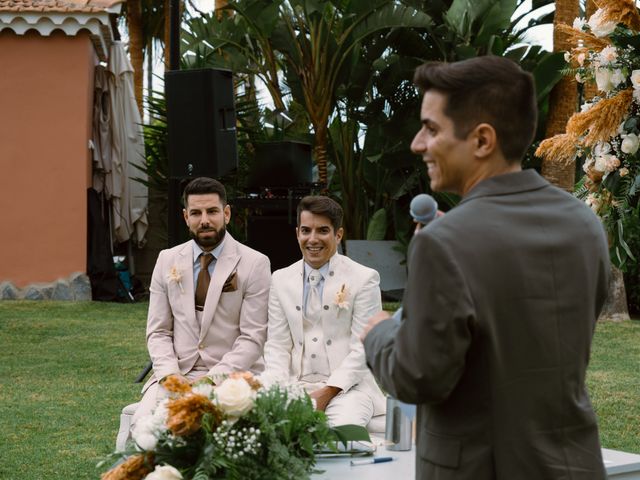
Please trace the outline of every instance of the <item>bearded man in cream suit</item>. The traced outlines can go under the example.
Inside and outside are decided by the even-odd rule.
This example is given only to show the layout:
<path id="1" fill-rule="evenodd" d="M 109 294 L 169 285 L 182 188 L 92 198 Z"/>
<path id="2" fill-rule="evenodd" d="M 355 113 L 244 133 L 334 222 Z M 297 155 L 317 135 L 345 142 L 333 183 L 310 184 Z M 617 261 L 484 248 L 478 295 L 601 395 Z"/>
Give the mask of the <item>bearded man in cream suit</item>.
<path id="1" fill-rule="evenodd" d="M 337 253 L 337 246 L 343 235 L 342 221 L 343 209 L 329 197 L 309 196 L 302 199 L 297 210 L 297 237 L 303 259 L 286 268 L 274 272 L 269 297 L 269 314 L 267 342 L 265 346 L 265 374 L 288 382 L 299 383 L 315 401 L 317 409 L 325 412 L 331 425 L 354 424 L 366 426 L 373 415 L 384 413 L 385 399 L 365 363 L 364 351 L 359 336 L 369 316 L 381 308 L 381 297 L 378 272 Z"/>
<path id="2" fill-rule="evenodd" d="M 157 384 L 169 375 L 179 375 L 192 382 L 207 376 L 215 379 L 218 374 L 248 370 L 258 372 L 263 369 L 262 353 L 266 335 L 268 294 L 270 281 L 270 262 L 266 256 L 237 242 L 225 229 L 230 219 L 230 207 L 227 203 L 225 187 L 219 182 L 211 178 L 202 177 L 193 179 L 186 187 L 183 194 L 184 218 L 193 240 L 160 252 L 152 277 L 147 326 L 147 345 L 153 364 L 154 373 L 143 389 L 143 398 L 132 420 L 133 425 L 142 416 L 150 413 L 166 392 Z"/>

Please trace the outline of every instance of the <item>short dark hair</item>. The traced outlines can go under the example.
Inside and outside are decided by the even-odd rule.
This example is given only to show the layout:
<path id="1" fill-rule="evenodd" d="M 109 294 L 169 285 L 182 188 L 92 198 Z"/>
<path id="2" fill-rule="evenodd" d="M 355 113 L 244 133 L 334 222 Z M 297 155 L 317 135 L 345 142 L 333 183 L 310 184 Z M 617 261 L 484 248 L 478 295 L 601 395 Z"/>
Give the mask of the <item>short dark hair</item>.
<path id="1" fill-rule="evenodd" d="M 223 206 L 226 206 L 227 202 L 226 190 L 222 183 L 212 178 L 206 177 L 196 177 L 187 184 L 183 190 L 182 199 L 183 206 L 186 208 L 188 203 L 188 198 L 190 195 L 213 194 L 218 194 L 218 195 Z"/>
<path id="2" fill-rule="evenodd" d="M 454 123 L 456 136 L 461 139 L 465 138 L 474 127 L 481 123 L 487 123 L 493 126 L 496 131 L 498 144 L 506 160 L 511 163 L 520 162 L 535 135 L 537 123 L 537 107 L 534 80 L 531 74 L 523 70 L 514 62 L 506 58 L 490 55 L 452 63 L 436 62 L 427 62 L 416 69 L 413 82 L 423 91 L 434 90 L 447 96 L 447 104 L 444 112 Z"/>
<path id="3" fill-rule="evenodd" d="M 316 215 L 321 215 L 329 218 L 335 232 L 342 227 L 343 217 L 343 209 L 337 202 L 326 196 L 305 196 L 300 201 L 297 208 L 297 225 L 300 226 L 301 213 L 304 211 L 308 211 Z"/>

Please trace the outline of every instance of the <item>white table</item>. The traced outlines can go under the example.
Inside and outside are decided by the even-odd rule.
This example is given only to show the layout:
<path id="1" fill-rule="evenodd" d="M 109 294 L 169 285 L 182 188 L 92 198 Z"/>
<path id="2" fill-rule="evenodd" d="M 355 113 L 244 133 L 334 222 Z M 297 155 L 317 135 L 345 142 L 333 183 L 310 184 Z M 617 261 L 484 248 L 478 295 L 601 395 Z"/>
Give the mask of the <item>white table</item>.
<path id="1" fill-rule="evenodd" d="M 402 480 L 407 480 L 415 478 L 415 446 L 411 451 L 399 452 L 389 451 L 383 446 L 378 446 L 375 456 L 385 457 L 390 456 L 397 459 L 390 462 L 351 467 L 350 463 L 351 457 L 336 457 L 319 459 L 316 468 L 325 472 L 311 476 L 315 480 L 387 480 L 391 479 Z M 610 480 L 640 480 L 640 455 L 607 449 L 602 449 L 607 474 Z M 353 459 L 363 459 L 371 457 L 353 457 Z"/>

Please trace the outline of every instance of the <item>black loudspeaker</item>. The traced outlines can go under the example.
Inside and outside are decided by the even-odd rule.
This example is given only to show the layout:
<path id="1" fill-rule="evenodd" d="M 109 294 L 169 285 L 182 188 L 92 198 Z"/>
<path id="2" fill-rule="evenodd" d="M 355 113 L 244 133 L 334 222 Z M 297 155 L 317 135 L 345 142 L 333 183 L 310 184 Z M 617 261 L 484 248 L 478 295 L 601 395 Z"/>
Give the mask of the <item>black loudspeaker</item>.
<path id="1" fill-rule="evenodd" d="M 236 120 L 235 114 L 232 72 L 228 70 L 216 69 L 201 69 L 199 70 L 178 70 L 166 72 L 165 78 L 168 136 L 169 175 L 173 178 L 206 176 L 219 178 L 237 167 Z"/>
<path id="2" fill-rule="evenodd" d="M 307 143 L 288 141 L 255 143 L 255 162 L 250 171 L 247 183 L 248 189 L 257 189 L 265 187 L 283 187 L 287 188 L 307 185 L 312 183 L 312 162 L 311 145 Z"/>
<path id="3" fill-rule="evenodd" d="M 261 252 L 269 257 L 272 271 L 286 267 L 299 260 L 302 256 L 297 242 L 295 230 L 295 221 L 291 223 L 286 215 L 265 215 L 263 216 L 249 216 L 247 220 L 247 245 Z"/>

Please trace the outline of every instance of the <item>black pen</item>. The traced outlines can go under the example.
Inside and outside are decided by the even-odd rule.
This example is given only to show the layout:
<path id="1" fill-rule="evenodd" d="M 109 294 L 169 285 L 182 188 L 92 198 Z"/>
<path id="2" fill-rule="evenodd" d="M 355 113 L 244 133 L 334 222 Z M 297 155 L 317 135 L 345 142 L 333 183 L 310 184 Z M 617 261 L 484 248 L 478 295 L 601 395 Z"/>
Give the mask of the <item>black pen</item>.
<path id="1" fill-rule="evenodd" d="M 377 457 L 373 458 L 360 460 L 351 460 L 351 466 L 357 466 L 364 465 L 381 463 L 393 461 L 396 458 L 392 457 Z"/>

